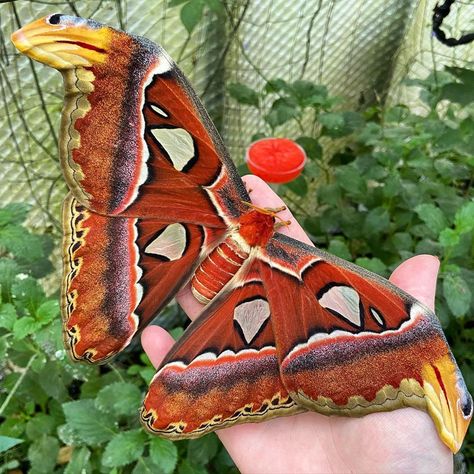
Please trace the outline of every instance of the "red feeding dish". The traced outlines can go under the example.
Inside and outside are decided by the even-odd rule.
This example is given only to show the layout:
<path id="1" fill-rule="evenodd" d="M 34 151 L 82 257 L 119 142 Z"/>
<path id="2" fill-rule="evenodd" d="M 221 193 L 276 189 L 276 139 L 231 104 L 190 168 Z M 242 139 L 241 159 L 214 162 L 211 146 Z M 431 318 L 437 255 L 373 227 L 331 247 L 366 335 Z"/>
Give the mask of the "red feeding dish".
<path id="1" fill-rule="evenodd" d="M 282 138 L 264 138 L 251 144 L 247 150 L 246 159 L 247 164 L 251 172 L 269 183 L 286 183 L 292 181 L 300 175 L 304 167 L 306 160 L 306 155 L 303 149 L 296 143 L 290 139 Z"/>

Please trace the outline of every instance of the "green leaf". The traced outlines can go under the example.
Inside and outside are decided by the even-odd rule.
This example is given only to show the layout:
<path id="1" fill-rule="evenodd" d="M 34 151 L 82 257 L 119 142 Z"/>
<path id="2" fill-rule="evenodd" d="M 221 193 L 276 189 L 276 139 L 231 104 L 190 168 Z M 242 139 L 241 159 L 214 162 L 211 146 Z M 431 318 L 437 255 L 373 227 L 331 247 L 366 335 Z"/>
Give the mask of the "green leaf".
<path id="1" fill-rule="evenodd" d="M 312 105 L 321 105 L 327 103 L 327 98 L 328 92 L 326 87 L 317 85 L 309 81 L 302 80 L 298 80 L 289 85 L 288 91 L 295 99 L 299 105 L 303 108 Z"/>
<path id="2" fill-rule="evenodd" d="M 5 436 L 0 436 L 0 453 L 2 453 L 19 444 L 24 442 L 24 440 Z"/>
<path id="3" fill-rule="evenodd" d="M 101 389 L 95 401 L 95 406 L 104 413 L 113 413 L 117 415 L 132 415 L 136 413 L 142 401 L 142 395 L 140 389 L 135 385 L 131 383 L 121 382 L 116 382 Z"/>
<path id="4" fill-rule="evenodd" d="M 474 229 L 474 201 L 469 201 L 471 202 L 466 203 L 462 208 L 457 211 L 455 217 L 454 222 L 456 226 L 456 230 L 460 233 L 468 232 Z"/>
<path id="5" fill-rule="evenodd" d="M 206 4 L 210 11 L 212 11 L 215 15 L 219 16 L 225 14 L 225 8 L 221 0 L 204 0 Z"/>
<path id="6" fill-rule="evenodd" d="M 168 5 L 168 7 L 175 7 L 180 5 L 189 1 L 190 0 L 169 0 Z"/>
<path id="7" fill-rule="evenodd" d="M 288 84 L 282 79 L 275 79 L 273 80 L 269 80 L 266 84 L 263 90 L 267 93 L 275 93 L 279 92 L 288 88 Z"/>
<path id="8" fill-rule="evenodd" d="M 463 106 L 466 106 L 473 102 L 474 102 L 474 89 L 471 84 L 453 83 L 443 85 L 441 92 L 441 98 L 448 100 L 452 102 L 458 103 Z"/>
<path id="9" fill-rule="evenodd" d="M 161 467 L 165 474 L 169 474 L 173 472 L 176 466 L 178 458 L 178 451 L 176 445 L 172 442 L 166 439 L 156 437 L 151 439 L 150 444 L 150 456 L 153 462 Z"/>
<path id="10" fill-rule="evenodd" d="M 0 209 L 0 227 L 3 227 L 9 224 L 20 224 L 25 221 L 31 206 L 25 203 L 11 203 Z"/>
<path id="11" fill-rule="evenodd" d="M 413 239 L 409 233 L 403 232 L 396 232 L 392 237 L 392 242 L 394 246 L 397 250 L 409 250 L 412 248 L 413 244 Z"/>
<path id="12" fill-rule="evenodd" d="M 9 303 L 5 303 L 0 306 L 0 328 L 4 328 L 10 331 L 12 330 L 18 316 L 14 306 Z"/>
<path id="13" fill-rule="evenodd" d="M 106 446 L 102 459 L 102 465 L 109 467 L 118 467 L 126 465 L 138 459 L 144 451 L 146 436 L 142 429 L 129 431 L 118 433 Z"/>
<path id="14" fill-rule="evenodd" d="M 471 302 L 472 294 L 466 281 L 459 275 L 451 273 L 448 273 L 443 280 L 443 292 L 451 312 L 457 317 L 462 317 L 468 312 Z"/>
<path id="15" fill-rule="evenodd" d="M 346 260 L 351 260 L 352 256 L 350 251 L 345 242 L 342 241 L 338 239 L 332 239 L 330 242 L 328 249 L 328 252 Z"/>
<path id="16" fill-rule="evenodd" d="M 33 333 L 40 328 L 40 324 L 31 317 L 24 317 L 19 319 L 14 323 L 13 330 L 13 335 L 16 340 L 20 340 Z"/>
<path id="17" fill-rule="evenodd" d="M 388 212 L 385 208 L 381 207 L 377 207 L 369 211 L 365 219 L 364 225 L 364 229 L 367 234 L 373 236 L 388 231 L 390 224 L 390 217 Z"/>
<path id="18" fill-rule="evenodd" d="M 59 443 L 57 438 L 47 435 L 43 435 L 36 441 L 31 444 L 28 450 L 28 457 L 31 464 L 31 472 L 34 471 L 40 473 L 52 473 L 56 464 L 56 461 L 59 450 Z"/>
<path id="19" fill-rule="evenodd" d="M 246 85 L 239 83 L 232 83 L 227 88 L 231 97 L 241 104 L 250 105 L 255 107 L 259 107 L 259 97 L 258 93 Z"/>
<path id="20" fill-rule="evenodd" d="M 29 261 L 44 257 L 44 255 L 41 237 L 30 233 L 25 227 L 18 225 L 9 225 L 0 229 L 0 245 L 4 247 L 15 256 L 22 257 L 28 256 Z"/>
<path id="21" fill-rule="evenodd" d="M 342 130 L 345 124 L 344 116 L 342 112 L 330 112 L 326 113 L 319 114 L 318 120 L 328 131 L 335 132 Z"/>
<path id="22" fill-rule="evenodd" d="M 59 301 L 55 299 L 53 300 L 48 300 L 42 303 L 39 307 L 36 312 L 36 318 L 42 325 L 46 324 L 55 319 L 59 316 L 60 311 L 59 306 Z"/>
<path id="23" fill-rule="evenodd" d="M 74 431 L 78 435 L 82 441 L 90 445 L 95 445 L 109 440 L 115 436 L 116 432 L 116 422 L 111 416 L 100 411 L 96 408 L 93 400 L 89 399 L 84 399 L 62 404 L 67 423 Z"/>
<path id="24" fill-rule="evenodd" d="M 38 281 L 31 277 L 22 275 L 18 275 L 13 284 L 11 289 L 14 300 L 14 303 L 17 308 L 28 311 L 30 315 L 33 315 L 45 298 L 45 294 Z"/>
<path id="25" fill-rule="evenodd" d="M 207 464 L 210 460 L 216 456 L 218 450 L 219 444 L 216 434 L 212 433 L 210 434 L 198 439 L 193 439 L 189 441 L 188 446 L 187 458 L 194 463 L 203 465 Z"/>
<path id="26" fill-rule="evenodd" d="M 11 292 L 11 288 L 15 280 L 16 275 L 19 273 L 20 269 L 17 263 L 13 260 L 9 258 L 0 258 L 0 283 L 1 297 L 0 301 L 5 302 L 11 302 L 12 298 Z"/>
<path id="27" fill-rule="evenodd" d="M 56 427 L 56 420 L 51 416 L 40 412 L 28 421 L 26 425 L 26 433 L 29 439 L 34 440 L 40 437 L 44 434 L 52 434 Z"/>
<path id="28" fill-rule="evenodd" d="M 197 25 L 201 21 L 203 14 L 204 6 L 204 2 L 201 0 L 191 0 L 183 6 L 180 13 L 180 17 L 182 22 L 189 34 L 191 34 Z"/>
<path id="29" fill-rule="evenodd" d="M 84 446 L 80 447 L 75 446 L 72 456 L 65 469 L 63 474 L 84 474 L 92 472 L 90 462 L 90 458 L 91 454 L 88 448 Z"/>
<path id="30" fill-rule="evenodd" d="M 457 246 L 458 245 L 460 241 L 460 237 L 459 233 L 452 229 L 448 228 L 447 228 L 442 231 L 441 232 L 439 236 L 439 241 L 442 246 L 446 248 L 453 247 Z"/>
<path id="31" fill-rule="evenodd" d="M 310 137 L 305 136 L 301 136 L 296 139 L 296 141 L 304 150 L 309 159 L 317 160 L 322 158 L 322 148 L 317 139 Z"/>
<path id="32" fill-rule="evenodd" d="M 385 264 L 378 258 L 372 258 L 362 257 L 356 259 L 355 263 L 360 266 L 368 270 L 380 275 L 385 275 L 387 272 L 387 268 Z"/>
<path id="33" fill-rule="evenodd" d="M 162 470 L 161 466 L 154 463 L 150 457 L 140 457 L 134 467 L 132 474 L 161 474 L 163 470 Z"/>
<path id="34" fill-rule="evenodd" d="M 441 209 L 432 204 L 428 203 L 426 204 L 421 204 L 415 207 L 415 211 L 423 222 L 437 235 L 448 225 L 448 223 Z"/>
<path id="35" fill-rule="evenodd" d="M 187 459 L 183 459 L 180 464 L 178 468 L 178 474 L 208 474 L 208 470 L 203 466 L 195 465 L 191 461 Z"/>
<path id="36" fill-rule="evenodd" d="M 279 98 L 272 103 L 271 109 L 269 113 L 265 115 L 264 119 L 273 129 L 289 121 L 298 116 L 298 111 L 296 103 L 287 98 Z"/>
<path id="37" fill-rule="evenodd" d="M 285 184 L 286 189 L 287 188 L 294 193 L 299 196 L 302 197 L 306 196 L 306 195 L 308 191 L 308 186 L 306 180 L 303 175 L 300 175 L 300 176 L 289 182 Z"/>

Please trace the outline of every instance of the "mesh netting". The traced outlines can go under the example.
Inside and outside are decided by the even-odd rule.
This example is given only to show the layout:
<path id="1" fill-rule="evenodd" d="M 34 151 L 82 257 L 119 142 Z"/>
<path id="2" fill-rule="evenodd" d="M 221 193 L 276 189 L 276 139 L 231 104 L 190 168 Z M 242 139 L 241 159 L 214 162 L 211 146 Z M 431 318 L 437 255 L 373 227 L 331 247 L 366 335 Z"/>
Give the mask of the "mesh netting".
<path id="1" fill-rule="evenodd" d="M 26 201 L 33 203 L 36 209 L 31 218 L 35 225 L 46 226 L 57 221 L 61 199 L 65 193 L 57 160 L 57 134 L 62 98 L 61 76 L 51 69 L 31 63 L 27 58 L 17 55 L 8 38 L 13 30 L 37 18 L 56 11 L 90 17 L 158 42 L 174 57 L 201 95 L 220 128 L 234 158 L 239 162 L 255 131 L 265 129 L 261 113 L 256 109 L 240 106 L 224 93 L 226 83 L 241 82 L 259 90 L 267 79 L 281 78 L 289 81 L 305 79 L 328 86 L 330 93 L 345 97 L 347 107 L 365 106 L 377 100 L 405 101 L 421 108 L 414 89 L 402 86 L 405 77 L 422 77 L 446 64 L 463 66 L 474 59 L 474 47 L 470 45 L 448 48 L 432 38 L 430 27 L 435 0 L 344 1 L 328 0 L 254 0 L 225 2 L 227 20 L 217 19 L 209 13 L 189 38 L 179 18 L 179 7 L 169 7 L 166 1 L 133 0 L 111 1 L 44 2 L 26 0 L 0 4 L 1 38 L 1 89 L 0 134 L 2 182 L 0 196 L 1 202 Z M 445 24 L 449 35 L 458 36 L 464 31 L 473 29 L 474 6 L 463 2 L 456 5 Z M 292 136 L 291 127 L 285 132 Z"/>

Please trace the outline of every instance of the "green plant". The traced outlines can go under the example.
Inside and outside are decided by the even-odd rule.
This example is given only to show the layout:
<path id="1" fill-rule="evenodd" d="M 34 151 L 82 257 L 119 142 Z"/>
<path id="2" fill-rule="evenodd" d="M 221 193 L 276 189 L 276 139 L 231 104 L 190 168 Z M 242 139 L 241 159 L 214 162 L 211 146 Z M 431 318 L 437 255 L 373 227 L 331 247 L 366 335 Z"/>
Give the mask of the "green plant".
<path id="1" fill-rule="evenodd" d="M 72 363 L 64 350 L 59 319 L 58 295 L 46 296 L 39 279 L 51 273 L 53 267 L 48 259 L 54 245 L 50 236 L 30 233 L 23 224 L 29 207 L 19 204 L 13 204 L 0 209 L 0 277 L 1 293 L 0 316 L 0 374 L 2 381 L 0 396 L 0 474 L 17 468 L 32 473 L 56 473 L 110 472 L 199 474 L 208 472 L 231 473 L 236 471 L 231 460 L 214 435 L 197 440 L 174 443 L 149 435 L 138 423 L 138 412 L 144 392 L 155 371 L 139 346 L 135 345 L 112 364 L 100 367 Z M 161 322 L 178 334 L 185 318 L 178 316 L 176 307 L 170 307 L 164 314 Z"/>
<path id="2" fill-rule="evenodd" d="M 361 112 L 341 110 L 341 99 L 329 95 L 326 87 L 301 80 L 289 83 L 280 79 L 268 81 L 260 92 L 242 84 L 232 84 L 229 88 L 230 95 L 241 104 L 257 108 L 264 128 L 252 140 L 266 136 L 280 136 L 288 129 L 298 130 L 292 137 L 306 150 L 309 161 L 302 176 L 288 185 L 280 186 L 279 191 L 317 245 L 337 255 L 385 276 L 403 260 L 421 252 L 437 255 L 441 262 L 436 310 L 471 392 L 474 393 L 474 300 L 471 290 L 474 286 L 474 155 L 474 104 L 474 72 L 468 69 L 448 68 L 424 79 L 407 81 L 409 86 L 418 86 L 425 111 L 423 115 L 416 114 L 404 105 L 385 107 L 377 105 Z M 470 464 L 474 466 L 473 427 L 463 450 Z"/>

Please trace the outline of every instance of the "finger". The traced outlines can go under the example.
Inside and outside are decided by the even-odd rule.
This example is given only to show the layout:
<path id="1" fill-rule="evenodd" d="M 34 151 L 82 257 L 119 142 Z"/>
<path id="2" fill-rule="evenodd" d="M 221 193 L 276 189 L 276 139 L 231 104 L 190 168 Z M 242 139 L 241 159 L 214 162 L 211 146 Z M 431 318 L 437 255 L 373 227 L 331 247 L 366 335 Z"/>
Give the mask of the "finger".
<path id="1" fill-rule="evenodd" d="M 251 190 L 250 195 L 252 203 L 259 207 L 277 208 L 285 205 L 281 198 L 261 179 L 253 175 L 248 175 L 242 178 L 248 190 Z M 286 209 L 278 213 L 282 220 L 286 220 L 290 221 L 290 225 L 280 228 L 279 232 L 306 243 L 310 245 L 314 245 L 289 210 Z M 204 306 L 197 301 L 192 294 L 189 283 L 178 294 L 176 299 L 180 305 L 193 321 L 200 313 Z"/>
<path id="2" fill-rule="evenodd" d="M 144 329 L 141 335 L 141 341 L 143 349 L 147 354 L 154 367 L 157 368 L 167 353 L 174 344 L 174 340 L 170 334 L 164 329 L 158 326 L 153 325 Z"/>
<path id="3" fill-rule="evenodd" d="M 436 290 L 436 282 L 440 263 L 438 258 L 430 255 L 420 255 L 411 258 L 402 263 L 395 269 L 390 278 L 391 282 L 419 300 L 434 311 L 434 306 Z"/>

